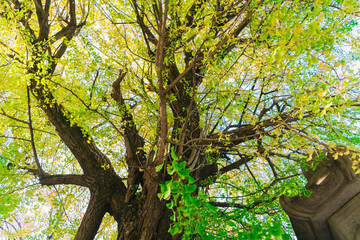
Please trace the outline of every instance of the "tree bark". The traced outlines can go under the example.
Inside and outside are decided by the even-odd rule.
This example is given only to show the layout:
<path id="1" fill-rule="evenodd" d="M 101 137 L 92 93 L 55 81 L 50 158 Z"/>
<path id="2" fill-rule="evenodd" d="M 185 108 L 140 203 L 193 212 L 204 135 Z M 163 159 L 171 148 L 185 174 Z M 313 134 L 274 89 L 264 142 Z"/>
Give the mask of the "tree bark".
<path id="1" fill-rule="evenodd" d="M 90 200 L 87 209 L 76 234 L 74 240 L 89 240 L 93 239 L 96 235 L 106 211 L 106 202 L 107 204 L 106 198 L 98 193 L 99 194 L 91 194 Z"/>

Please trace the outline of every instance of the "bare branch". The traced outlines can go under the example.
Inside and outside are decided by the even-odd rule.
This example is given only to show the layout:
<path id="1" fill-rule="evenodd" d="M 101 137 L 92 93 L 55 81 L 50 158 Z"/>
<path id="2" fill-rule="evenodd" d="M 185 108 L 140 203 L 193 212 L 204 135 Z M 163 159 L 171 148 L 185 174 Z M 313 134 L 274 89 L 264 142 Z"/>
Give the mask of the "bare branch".
<path id="1" fill-rule="evenodd" d="M 252 160 L 254 158 L 251 156 L 242 156 L 241 159 L 224 167 L 219 170 L 220 175 L 221 174 L 224 174 L 235 169 L 238 169 L 239 167 Z"/>
<path id="2" fill-rule="evenodd" d="M 77 175 L 72 174 L 68 175 L 45 175 L 39 178 L 40 182 L 41 185 L 45 185 L 48 186 L 52 185 L 69 184 L 81 186 L 86 187 L 88 187 L 88 184 L 87 184 L 83 175 Z"/>
<path id="3" fill-rule="evenodd" d="M 6 117 L 16 121 L 19 122 L 23 123 L 27 125 L 30 123 L 28 122 L 15 117 L 8 114 L 2 109 L 1 110 L 0 115 L 2 115 Z"/>
<path id="4" fill-rule="evenodd" d="M 31 109 L 31 105 L 30 100 L 31 102 L 30 95 L 30 88 L 28 85 L 27 90 L 28 110 L 28 124 L 30 132 L 31 142 L 31 144 L 35 161 L 37 168 L 38 168 L 40 177 L 42 177 L 44 174 L 44 172 L 42 168 L 38 157 L 36 148 L 35 143 L 33 131 L 32 124 Z"/>
<path id="5" fill-rule="evenodd" d="M 284 125 L 293 132 L 299 136 L 304 138 L 312 142 L 318 143 L 319 144 L 327 148 L 330 148 L 330 146 L 316 139 L 310 137 L 300 132 L 296 129 L 294 128 L 290 125 L 285 123 Z"/>
<path id="6" fill-rule="evenodd" d="M 55 133 L 40 129 L 36 128 L 33 127 L 33 131 L 37 131 L 52 135 L 53 136 L 57 136 L 57 134 L 55 134 Z M 28 126 L 11 125 L 9 125 L 10 127 L 21 128 L 28 128 Z"/>
<path id="7" fill-rule="evenodd" d="M 2 41 L 0 41 L 0 44 L 8 49 L 12 52 L 19 57 L 22 55 L 15 50 L 6 44 Z M 20 60 L 19 62 L 21 62 Z"/>
<path id="8" fill-rule="evenodd" d="M 18 140 L 24 141 L 31 142 L 31 140 L 19 137 L 14 137 L 10 136 L 0 135 L 0 138 L 4 138 Z"/>
<path id="9" fill-rule="evenodd" d="M 93 94 L 94 88 L 95 85 L 99 75 L 99 70 L 97 70 L 96 73 L 95 77 L 91 86 L 90 98 L 89 96 L 90 99 L 90 103 L 91 102 Z"/>
<path id="10" fill-rule="evenodd" d="M 234 203 L 222 202 L 208 202 L 212 205 L 218 207 L 224 207 L 228 208 L 231 207 L 235 208 L 248 209 L 246 210 L 252 209 L 257 206 L 261 204 L 264 204 L 272 202 L 276 200 L 278 198 L 276 197 L 272 197 L 271 199 L 265 200 L 258 200 L 253 202 L 252 204 L 246 205 Z"/>

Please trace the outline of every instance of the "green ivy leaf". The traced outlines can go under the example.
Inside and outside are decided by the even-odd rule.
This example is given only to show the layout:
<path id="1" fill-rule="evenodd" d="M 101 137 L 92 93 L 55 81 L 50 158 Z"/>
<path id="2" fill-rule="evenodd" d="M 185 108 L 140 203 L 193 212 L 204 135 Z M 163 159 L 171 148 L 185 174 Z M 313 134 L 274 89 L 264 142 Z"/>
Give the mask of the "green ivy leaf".
<path id="1" fill-rule="evenodd" d="M 187 168 L 182 170 L 181 170 L 177 172 L 182 179 L 186 179 L 189 175 L 189 169 Z"/>
<path id="2" fill-rule="evenodd" d="M 172 160 L 178 161 L 178 158 L 175 152 L 174 147 L 172 147 L 171 150 L 171 157 L 174 159 Z"/>
<path id="3" fill-rule="evenodd" d="M 156 169 L 156 172 L 160 172 L 163 167 L 163 164 L 159 164 L 161 165 L 157 165 L 155 169 Z"/>
<path id="4" fill-rule="evenodd" d="M 191 184 L 193 185 L 185 185 L 186 192 L 191 193 L 195 191 L 197 187 L 195 184 Z"/>

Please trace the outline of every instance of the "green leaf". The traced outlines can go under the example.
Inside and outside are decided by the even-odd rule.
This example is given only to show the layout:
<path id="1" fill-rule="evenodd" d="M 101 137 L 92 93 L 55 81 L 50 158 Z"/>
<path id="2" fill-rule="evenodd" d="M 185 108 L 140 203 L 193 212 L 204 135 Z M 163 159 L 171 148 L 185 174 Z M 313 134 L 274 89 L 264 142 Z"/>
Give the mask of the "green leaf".
<path id="1" fill-rule="evenodd" d="M 157 165 L 155 169 L 156 169 L 156 172 L 160 172 L 163 167 L 163 164 L 159 164 L 161 165 Z"/>
<path id="2" fill-rule="evenodd" d="M 173 163 L 174 168 L 176 171 L 177 172 L 178 172 L 186 167 L 186 162 L 184 161 L 180 163 L 177 163 L 175 160 Z"/>
<path id="3" fill-rule="evenodd" d="M 169 233 L 173 236 L 178 233 L 179 233 L 183 230 L 182 229 L 179 225 L 174 225 L 176 226 L 172 226 L 169 230 Z"/>
<path id="4" fill-rule="evenodd" d="M 158 197 L 161 199 L 169 200 L 168 199 L 170 198 L 171 192 L 172 181 L 168 181 L 164 184 L 160 184 L 161 191 L 162 192 L 158 193 Z"/>
<path id="5" fill-rule="evenodd" d="M 189 169 L 188 168 L 184 169 L 176 172 L 178 173 L 181 178 L 182 176 L 182 179 L 186 179 L 189 175 Z"/>
<path id="6" fill-rule="evenodd" d="M 197 208 L 201 207 L 203 203 L 200 201 L 195 197 L 194 196 L 191 200 L 193 205 Z"/>
<path id="7" fill-rule="evenodd" d="M 236 225 L 232 220 L 228 220 L 227 223 L 227 225 L 231 227 L 235 227 Z"/>
<path id="8" fill-rule="evenodd" d="M 285 240 L 290 240 L 291 238 L 292 237 L 288 234 L 282 234 L 282 238 L 280 239 Z"/>
<path id="9" fill-rule="evenodd" d="M 175 152 L 175 151 L 173 146 L 171 149 L 171 157 L 174 159 L 172 160 L 178 161 L 179 160 Z"/>
<path id="10" fill-rule="evenodd" d="M 195 182 L 195 179 L 189 175 L 188 178 L 188 180 L 190 184 Z"/>
<path id="11" fill-rule="evenodd" d="M 174 202 L 172 201 L 166 204 L 167 208 L 172 209 L 174 205 Z"/>
<path id="12" fill-rule="evenodd" d="M 193 185 L 185 185 L 186 192 L 191 193 L 195 191 L 197 187 L 195 184 L 191 184 Z"/>
<path id="13" fill-rule="evenodd" d="M 184 195 L 183 197 L 185 202 L 185 206 L 191 206 L 192 205 L 191 196 L 189 195 Z"/>
<path id="14" fill-rule="evenodd" d="M 165 200 L 169 200 L 171 193 L 171 186 L 169 185 L 165 185 L 167 186 L 166 190 L 163 195 L 163 197 Z"/>
<path id="15" fill-rule="evenodd" d="M 167 167 L 167 172 L 169 175 L 173 175 L 175 171 L 175 169 L 172 164 L 171 166 Z"/>

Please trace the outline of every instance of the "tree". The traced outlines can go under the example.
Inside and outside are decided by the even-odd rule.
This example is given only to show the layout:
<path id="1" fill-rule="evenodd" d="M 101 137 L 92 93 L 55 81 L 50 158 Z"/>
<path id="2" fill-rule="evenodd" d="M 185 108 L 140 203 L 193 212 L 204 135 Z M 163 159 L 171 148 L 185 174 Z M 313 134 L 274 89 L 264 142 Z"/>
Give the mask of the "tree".
<path id="1" fill-rule="evenodd" d="M 289 227 L 277 201 L 280 195 L 308 194 L 302 187 L 305 181 L 300 171 L 315 150 L 335 151 L 335 145 L 342 144 L 356 155 L 360 140 L 357 135 L 359 104 L 358 70 L 354 64 L 358 58 L 358 36 L 352 33 L 357 24 L 358 3 L 353 0 L 276 1 L 270 0 L 244 0 L 130 1 L 36 0 L 32 1 L 6 0 L 0 4 L 1 28 L 1 96 L 0 105 L 2 146 L 0 150 L 2 181 L 1 217 L 6 219 L 32 206 L 45 205 L 35 219 L 48 227 L 28 226 L 39 232 L 34 237 L 89 239 L 104 236 L 108 239 L 115 235 L 107 227 L 110 221 L 116 221 L 117 239 L 246 238 L 258 239 L 268 236 L 289 237 Z M 85 213 L 78 209 L 87 203 Z"/>

